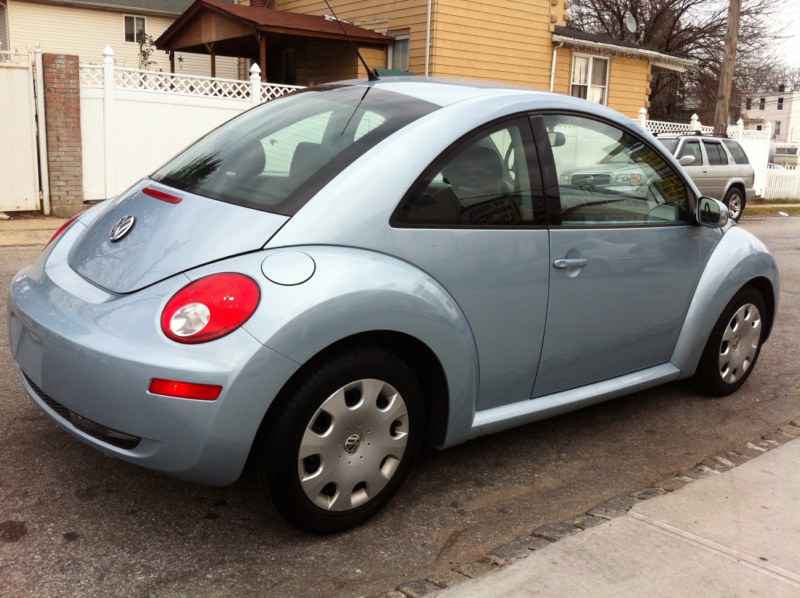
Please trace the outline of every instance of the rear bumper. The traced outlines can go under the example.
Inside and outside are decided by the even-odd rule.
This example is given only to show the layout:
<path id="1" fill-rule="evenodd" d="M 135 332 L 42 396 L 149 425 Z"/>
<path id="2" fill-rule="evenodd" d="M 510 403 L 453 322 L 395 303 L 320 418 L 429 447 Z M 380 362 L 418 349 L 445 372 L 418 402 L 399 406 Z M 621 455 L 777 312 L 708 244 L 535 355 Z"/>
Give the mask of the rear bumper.
<path id="1" fill-rule="evenodd" d="M 192 346 L 180 345 L 166 339 L 159 329 L 158 317 L 167 299 L 188 281 L 181 275 L 128 296 L 113 295 L 94 287 L 65 266 L 66 242 L 48 250 L 34 266 L 17 274 L 12 283 L 9 304 L 10 350 L 20 369 L 23 386 L 34 401 L 57 424 L 78 439 L 112 456 L 178 477 L 202 483 L 219 485 L 233 482 L 241 472 L 259 426 L 271 402 L 298 365 L 259 343 L 242 329 L 214 342 Z M 221 385 L 224 389 L 216 401 L 188 400 L 152 394 L 148 391 L 152 378 Z"/>

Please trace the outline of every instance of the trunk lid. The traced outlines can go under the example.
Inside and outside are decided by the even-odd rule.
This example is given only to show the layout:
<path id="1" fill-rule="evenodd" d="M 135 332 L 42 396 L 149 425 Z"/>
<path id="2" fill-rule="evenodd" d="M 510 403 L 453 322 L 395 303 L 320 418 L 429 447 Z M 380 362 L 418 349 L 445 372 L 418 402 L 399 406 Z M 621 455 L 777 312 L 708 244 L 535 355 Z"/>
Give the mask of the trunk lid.
<path id="1" fill-rule="evenodd" d="M 114 293 L 131 293 L 174 275 L 210 262 L 260 249 L 280 228 L 289 217 L 225 203 L 160 185 L 146 179 L 118 200 L 111 202 L 108 208 L 91 223 L 72 248 L 69 255 L 69 265 L 87 280 Z M 133 217 L 133 226 L 116 241 L 111 240 L 112 229 L 129 217 Z"/>

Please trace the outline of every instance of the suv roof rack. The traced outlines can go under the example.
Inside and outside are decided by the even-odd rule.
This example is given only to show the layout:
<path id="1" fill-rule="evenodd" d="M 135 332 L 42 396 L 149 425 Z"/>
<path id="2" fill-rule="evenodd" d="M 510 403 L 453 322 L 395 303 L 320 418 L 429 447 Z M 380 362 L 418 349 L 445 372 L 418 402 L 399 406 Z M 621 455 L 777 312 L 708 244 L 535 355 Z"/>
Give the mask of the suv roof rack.
<path id="1" fill-rule="evenodd" d="M 666 136 L 682 136 L 687 137 L 691 136 L 704 137 L 714 137 L 724 139 L 731 139 L 727 134 L 717 135 L 710 133 L 706 134 L 701 131 L 694 130 L 690 131 L 683 130 L 685 131 L 664 131 L 658 132 L 654 134 L 655 137 Z"/>

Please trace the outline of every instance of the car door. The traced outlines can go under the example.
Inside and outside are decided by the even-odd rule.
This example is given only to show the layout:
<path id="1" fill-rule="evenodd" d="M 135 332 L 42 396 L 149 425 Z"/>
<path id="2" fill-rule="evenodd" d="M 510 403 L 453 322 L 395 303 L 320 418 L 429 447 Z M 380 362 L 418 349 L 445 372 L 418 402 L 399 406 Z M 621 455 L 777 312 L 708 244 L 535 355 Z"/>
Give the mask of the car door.
<path id="1" fill-rule="evenodd" d="M 679 159 L 685 156 L 690 156 L 694 158 L 694 162 L 690 165 L 683 167 L 703 195 L 707 196 L 714 191 L 714 185 L 709 173 L 709 167 L 707 158 L 699 139 L 684 139 L 681 144 L 676 154 L 676 158 Z"/>
<path id="2" fill-rule="evenodd" d="M 736 176 L 736 166 L 730 162 L 726 151 L 719 140 L 702 139 L 702 143 L 708 160 L 708 171 L 705 178 L 706 187 L 703 191 L 704 195 L 715 198 L 720 200 L 724 199 L 729 181 Z"/>
<path id="3" fill-rule="evenodd" d="M 688 188 L 682 179 L 654 148 L 631 131 L 607 122 L 569 114 L 542 114 L 532 119 L 542 165 L 550 235 L 550 292 L 545 335 L 533 395 L 539 397 L 605 380 L 668 362 L 701 271 L 715 243 L 706 240 L 701 229 L 690 224 Z M 611 185 L 619 178 L 612 174 L 605 184 L 572 181 L 568 173 L 591 170 L 591 164 L 602 164 L 609 155 L 625 155 L 641 172 L 638 185 Z M 629 165 L 623 178 L 628 181 Z"/>
<path id="4" fill-rule="evenodd" d="M 421 268 L 446 288 L 467 318 L 476 344 L 480 382 L 476 408 L 480 410 L 528 399 L 535 375 L 544 333 L 550 269 L 542 187 L 535 157 L 529 118 L 523 115 L 482 128 L 456 142 L 431 165 L 406 195 L 392 217 L 392 252 Z"/>

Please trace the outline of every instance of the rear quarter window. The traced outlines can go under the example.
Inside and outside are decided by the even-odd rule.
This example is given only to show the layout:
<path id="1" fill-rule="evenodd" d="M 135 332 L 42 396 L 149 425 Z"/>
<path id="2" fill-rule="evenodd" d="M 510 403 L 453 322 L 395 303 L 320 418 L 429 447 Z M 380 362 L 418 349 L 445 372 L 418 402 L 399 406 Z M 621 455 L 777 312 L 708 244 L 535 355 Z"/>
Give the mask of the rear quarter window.
<path id="1" fill-rule="evenodd" d="M 741 146 L 736 141 L 730 140 L 723 140 L 723 143 L 730 153 L 734 160 L 735 164 L 750 164 L 747 156 Z"/>

